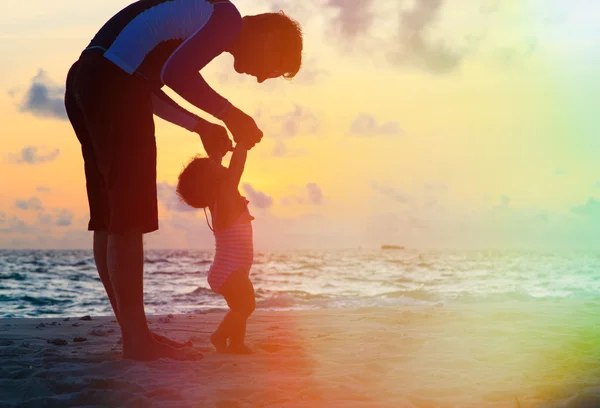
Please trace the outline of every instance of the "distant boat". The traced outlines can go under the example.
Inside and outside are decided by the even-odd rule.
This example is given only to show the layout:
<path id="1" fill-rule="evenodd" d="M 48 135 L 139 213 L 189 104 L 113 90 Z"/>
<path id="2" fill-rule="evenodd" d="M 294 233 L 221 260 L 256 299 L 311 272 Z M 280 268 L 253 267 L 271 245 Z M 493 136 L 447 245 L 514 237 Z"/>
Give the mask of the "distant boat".
<path id="1" fill-rule="evenodd" d="M 405 248 L 404 246 L 394 245 L 382 245 L 381 248 L 383 250 L 404 250 Z"/>

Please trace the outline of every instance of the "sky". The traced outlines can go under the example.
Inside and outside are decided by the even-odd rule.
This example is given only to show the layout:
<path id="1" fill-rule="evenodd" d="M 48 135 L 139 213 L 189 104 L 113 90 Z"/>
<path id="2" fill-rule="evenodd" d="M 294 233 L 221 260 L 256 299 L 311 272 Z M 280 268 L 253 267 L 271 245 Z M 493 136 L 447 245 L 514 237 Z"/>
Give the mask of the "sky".
<path id="1" fill-rule="evenodd" d="M 251 201 L 257 250 L 308 248 L 317 249 L 374 247 L 387 243 L 417 248 L 597 248 L 600 243 L 600 122 L 594 108 L 600 88 L 600 48 L 600 6 L 585 0 L 383 0 L 235 0 L 242 15 L 281 10 L 301 23 L 304 33 L 304 64 L 295 80 L 273 79 L 262 84 L 233 70 L 231 55 L 220 55 L 201 72 L 210 84 L 231 102 L 254 117 L 266 137 L 250 151 L 240 190 Z M 3 129 L 0 158 L 0 248 L 91 248 L 91 233 L 87 232 L 88 208 L 80 147 L 62 106 L 66 72 L 105 20 L 131 2 L 120 0 L 29 0 L 13 4 L 0 15 L 0 105 Z M 190 157 L 204 152 L 198 136 L 156 117 L 160 230 L 145 236 L 146 248 L 213 248 L 214 242 L 202 211 L 192 211 L 179 203 L 173 191 L 178 174 Z M 186 103 L 169 89 L 164 89 L 185 107 L 214 122 L 218 121 Z"/>

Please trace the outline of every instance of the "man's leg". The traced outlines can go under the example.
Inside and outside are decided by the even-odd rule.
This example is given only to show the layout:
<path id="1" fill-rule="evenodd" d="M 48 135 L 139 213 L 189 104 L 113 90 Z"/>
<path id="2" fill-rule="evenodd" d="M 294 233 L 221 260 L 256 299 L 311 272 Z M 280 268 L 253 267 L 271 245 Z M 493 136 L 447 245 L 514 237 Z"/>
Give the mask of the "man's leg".
<path id="1" fill-rule="evenodd" d="M 117 321 L 119 321 L 119 311 L 112 283 L 108 269 L 107 261 L 108 253 L 108 244 L 109 234 L 105 231 L 94 231 L 94 242 L 93 246 L 94 250 L 94 257 L 98 273 L 104 286 L 106 292 L 108 296 Z M 192 346 L 190 342 L 182 343 L 172 340 L 158 334 L 151 332 L 152 336 L 157 340 L 172 347 L 179 348 Z"/>
<path id="2" fill-rule="evenodd" d="M 98 273 L 108 296 L 114 313 L 118 321 L 118 310 L 111 281 L 108 272 L 106 260 L 108 238 L 107 227 L 108 200 L 104 181 L 100 171 L 84 113 L 78 103 L 76 98 L 77 88 L 75 81 L 80 65 L 78 60 L 69 70 L 66 81 L 64 102 L 68 118 L 80 143 L 84 164 L 86 187 L 90 213 L 90 221 L 87 229 L 94 231 L 93 246 L 94 259 Z"/>
<path id="3" fill-rule="evenodd" d="M 190 348 L 183 348 L 177 349 L 157 340 L 148 327 L 144 308 L 143 289 L 143 244 L 142 233 L 135 231 L 108 234 L 107 258 L 108 274 L 114 290 L 114 295 L 119 313 L 119 320 L 123 341 L 123 358 L 144 361 L 162 358 L 169 358 L 181 360 L 198 359 L 202 358 L 202 354 Z"/>
<path id="4" fill-rule="evenodd" d="M 94 231 L 93 238 L 93 248 L 94 258 L 97 270 L 108 297 L 117 321 L 119 320 L 119 313 L 112 284 L 108 270 L 107 261 L 107 257 L 108 235 L 107 231 Z"/>
<path id="5" fill-rule="evenodd" d="M 125 358 L 139 359 L 143 360 L 148 359 L 154 353 L 152 336 L 148 327 L 144 309 L 143 294 L 143 254 L 142 233 L 134 231 L 117 234 L 108 234 L 107 257 L 107 270 L 114 290 L 123 340 L 123 354 Z"/>
<path id="6" fill-rule="evenodd" d="M 132 87 L 128 76 L 118 78 L 124 74 L 99 55 L 78 62 L 79 68 L 69 72 L 65 101 L 69 118 L 82 145 L 90 210 L 90 222 L 88 229 L 99 232 L 95 239 L 95 257 L 99 273 L 114 308 L 123 335 L 124 357 L 139 360 L 150 360 L 163 357 L 179 359 L 199 358 L 202 354 L 183 350 L 177 350 L 155 340 L 149 330 L 144 312 L 143 297 L 143 256 L 142 233 L 152 231 L 134 228 L 148 215 L 147 197 L 156 196 L 156 183 L 150 183 L 144 177 L 148 173 L 149 165 L 155 165 L 152 156 L 138 154 L 144 147 L 155 154 L 155 145 L 147 142 L 147 136 L 154 138 L 150 96 L 143 96 L 148 91 L 142 87 Z M 140 157 L 150 158 L 150 162 L 139 163 Z M 137 94 L 150 101 L 138 100 Z M 142 183 L 142 192 L 135 188 Z M 155 169 L 149 168 L 155 178 Z"/>

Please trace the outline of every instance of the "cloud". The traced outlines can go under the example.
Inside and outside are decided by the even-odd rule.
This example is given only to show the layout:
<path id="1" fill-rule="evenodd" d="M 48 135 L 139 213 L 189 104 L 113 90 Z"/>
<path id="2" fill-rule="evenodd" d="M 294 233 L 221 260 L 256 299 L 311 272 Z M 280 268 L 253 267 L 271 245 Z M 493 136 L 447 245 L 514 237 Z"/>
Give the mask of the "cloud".
<path id="1" fill-rule="evenodd" d="M 49 226 L 67 227 L 73 225 L 74 214 L 70 210 L 66 209 L 53 209 L 51 213 L 47 212 L 39 213 L 38 216 L 38 222 L 40 225 Z"/>
<path id="2" fill-rule="evenodd" d="M 440 198 L 448 192 L 448 186 L 444 183 L 439 183 L 427 182 L 423 184 L 422 197 L 422 202 L 423 208 L 428 209 L 434 209 L 432 208 L 442 209 L 443 207 L 440 203 Z"/>
<path id="3" fill-rule="evenodd" d="M 573 207 L 571 210 L 573 213 L 596 221 L 600 221 L 600 201 L 599 201 L 592 197 L 589 197 L 587 201 L 584 205 Z"/>
<path id="4" fill-rule="evenodd" d="M 52 190 L 48 187 L 44 186 L 37 186 L 36 189 L 37 192 L 49 192 Z"/>
<path id="5" fill-rule="evenodd" d="M 63 86 L 56 85 L 50 80 L 45 72 L 40 69 L 38 73 L 32 80 L 32 82 L 23 99 L 19 107 L 20 111 L 24 112 L 28 112 L 38 117 L 48 117 L 62 120 L 66 120 L 67 116 L 64 104 L 64 94 L 65 90 Z"/>
<path id="6" fill-rule="evenodd" d="M 41 200 L 37 197 L 32 197 L 26 200 L 16 200 L 15 205 L 17 208 L 28 211 L 26 210 L 38 211 L 43 210 L 43 206 Z"/>
<path id="7" fill-rule="evenodd" d="M 306 155 L 306 151 L 298 149 L 290 149 L 286 143 L 282 140 L 277 140 L 275 145 L 272 151 L 272 156 L 282 158 L 280 157 L 285 157 L 289 158 L 294 157 L 298 157 Z"/>
<path id="8" fill-rule="evenodd" d="M 26 225 L 24 221 L 17 217 L 15 215 L 9 219 L 2 222 L 2 228 L 0 228 L 0 233 L 11 234 L 17 233 L 18 234 L 23 234 L 29 232 L 30 228 Z"/>
<path id="9" fill-rule="evenodd" d="M 290 17 L 299 22 L 305 33 L 308 24 L 314 19 L 316 12 L 322 11 L 322 7 L 321 0 L 309 0 L 300 2 L 296 0 L 270 0 L 270 12 L 278 12 L 282 11 Z"/>
<path id="10" fill-rule="evenodd" d="M 256 191 L 250 184 L 246 183 L 242 186 L 251 204 L 256 207 L 262 209 L 267 209 L 271 207 L 273 203 L 273 198 L 264 193 Z"/>
<path id="11" fill-rule="evenodd" d="M 276 157 L 283 157 L 285 156 L 287 152 L 287 148 L 284 142 L 280 140 L 278 140 L 272 152 L 272 155 Z"/>
<path id="12" fill-rule="evenodd" d="M 373 116 L 366 113 L 359 113 L 350 126 L 350 134 L 355 136 L 366 137 L 392 135 L 402 135 L 402 130 L 397 122 L 387 122 L 380 125 Z"/>
<path id="13" fill-rule="evenodd" d="M 307 201 L 303 198 L 298 196 L 285 196 L 287 197 L 282 197 L 280 200 L 281 204 L 288 206 L 296 204 L 303 204 Z"/>
<path id="14" fill-rule="evenodd" d="M 378 192 L 391 199 L 400 203 L 405 204 L 409 203 L 411 200 L 409 195 L 405 193 L 398 189 L 388 186 L 383 186 L 374 181 L 369 182 L 369 184 L 372 189 Z"/>
<path id="15" fill-rule="evenodd" d="M 159 248 L 201 247 L 208 249 L 214 249 L 215 242 L 213 233 L 208 226 L 213 224 L 208 210 L 206 216 L 203 211 L 199 214 L 186 212 L 176 212 L 170 213 L 168 218 L 159 220 L 159 230 L 155 233 L 148 237 L 149 244 Z"/>
<path id="16" fill-rule="evenodd" d="M 323 194 L 321 188 L 315 183 L 308 183 L 306 186 L 308 193 L 309 200 L 314 204 L 319 205 L 323 202 Z"/>
<path id="17" fill-rule="evenodd" d="M 315 182 L 310 182 L 305 185 L 302 189 L 304 191 L 299 191 L 295 194 L 283 197 L 280 200 L 281 204 L 286 206 L 295 205 L 307 205 L 305 204 L 319 205 L 323 203 L 324 197 L 321 189 Z M 300 187 L 296 186 L 296 189 L 300 190 Z"/>
<path id="18" fill-rule="evenodd" d="M 60 153 L 60 149 L 55 149 L 49 152 L 38 152 L 38 147 L 34 146 L 29 146 L 22 149 L 18 155 L 14 155 L 14 159 L 17 163 L 22 164 L 27 164 L 34 165 L 52 161 L 58 157 Z"/>
<path id="19" fill-rule="evenodd" d="M 157 194 L 159 202 L 169 211 L 178 212 L 194 212 L 198 210 L 182 202 L 176 193 L 176 185 L 172 185 L 166 182 L 157 183 Z"/>
<path id="20" fill-rule="evenodd" d="M 401 8 L 399 14 L 398 32 L 391 50 L 388 54 L 388 58 L 391 63 L 398 66 L 407 65 L 416 66 L 432 73 L 447 73 L 456 69 L 462 60 L 463 56 L 441 44 L 431 43 L 426 37 L 426 32 L 437 20 L 441 8 L 445 0 L 413 0 L 413 8 L 407 9 Z"/>
<path id="21" fill-rule="evenodd" d="M 457 69 L 465 56 L 466 52 L 453 49 L 441 43 L 434 42 L 428 38 L 427 34 L 438 20 L 440 12 L 445 2 L 444 0 L 414 0 L 410 2 L 399 1 L 395 3 L 400 6 L 395 10 L 390 9 L 388 4 L 384 7 L 378 3 L 377 16 L 374 11 L 375 2 L 371 0 L 327 0 L 325 6 L 336 11 L 329 24 L 338 34 L 337 38 L 342 38 L 346 44 L 355 45 L 361 41 L 367 41 L 360 49 L 362 54 L 371 54 L 383 50 L 389 62 L 394 66 L 418 68 L 431 73 L 440 74 L 451 72 Z M 384 38 L 374 38 L 371 27 L 388 27 L 392 28 L 391 24 L 396 25 L 397 35 Z"/>
<path id="22" fill-rule="evenodd" d="M 384 2 L 369 0 L 270 0 L 272 11 L 278 11 L 282 9 L 291 16 L 299 20 L 305 30 L 307 41 L 326 43 L 341 52 L 350 53 L 357 57 L 380 60 L 400 69 L 415 69 L 434 75 L 448 74 L 457 71 L 466 59 L 472 57 L 491 57 L 496 66 L 518 63 L 531 56 L 540 48 L 530 32 L 525 31 L 515 38 L 506 35 L 512 26 L 515 16 L 513 8 L 504 6 L 501 2 L 492 1 L 460 3 L 443 0 L 403 0 Z M 540 7 L 540 20 L 544 20 L 549 8 Z M 455 12 L 457 5 L 461 6 L 460 13 Z M 472 20 L 478 22 L 474 24 L 463 24 Z"/>
<path id="23" fill-rule="evenodd" d="M 374 16 L 372 10 L 373 4 L 373 0 L 327 0 L 326 5 L 331 8 L 337 11 L 336 15 L 332 19 L 332 25 L 337 31 L 342 38 L 349 41 L 353 41 L 360 37 L 365 35 L 369 32 L 374 20 Z"/>
<path id="24" fill-rule="evenodd" d="M 424 183 L 424 188 L 426 192 L 437 193 L 446 193 L 449 189 L 447 184 L 443 183 L 434 183 L 428 182 L 430 183 Z"/>
<path id="25" fill-rule="evenodd" d="M 324 76 L 329 76 L 329 73 L 327 71 L 313 68 L 310 68 L 311 62 L 303 63 L 301 68 L 299 72 L 292 80 L 292 84 L 307 85 L 314 85 L 318 79 Z"/>
<path id="26" fill-rule="evenodd" d="M 284 138 L 293 138 L 303 133 L 315 134 L 319 128 L 320 123 L 317 117 L 307 108 L 296 105 L 295 106 L 294 110 L 290 112 L 272 118 L 275 123 L 282 124 L 277 136 Z"/>
<path id="27" fill-rule="evenodd" d="M 56 226 L 65 227 L 72 225 L 73 219 L 74 216 L 72 212 L 67 209 L 62 209 L 57 211 L 55 224 Z"/>
<path id="28" fill-rule="evenodd" d="M 38 222 L 42 225 L 51 225 L 53 220 L 53 218 L 51 214 L 47 213 L 41 213 L 39 214 L 38 215 Z"/>
<path id="29" fill-rule="evenodd" d="M 560 176 L 567 175 L 567 171 L 559 168 L 560 169 L 555 169 L 553 173 L 556 176 Z"/>

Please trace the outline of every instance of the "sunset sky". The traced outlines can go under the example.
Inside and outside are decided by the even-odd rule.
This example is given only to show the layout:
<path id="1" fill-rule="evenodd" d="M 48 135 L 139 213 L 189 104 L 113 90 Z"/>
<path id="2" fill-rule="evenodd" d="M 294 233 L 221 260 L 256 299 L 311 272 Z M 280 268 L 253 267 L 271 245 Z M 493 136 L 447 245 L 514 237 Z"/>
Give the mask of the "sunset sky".
<path id="1" fill-rule="evenodd" d="M 600 125 L 596 106 L 600 92 L 600 5 L 581 0 L 384 0 L 302 0 L 262 1 L 234 0 L 243 15 L 281 9 L 301 23 L 305 34 L 304 66 L 295 80 L 277 79 L 258 85 L 253 78 L 234 73 L 230 54 L 219 56 L 203 72 L 210 84 L 237 106 L 254 116 L 266 137 L 250 152 L 240 191 L 251 200 L 257 249 L 376 247 L 384 243 L 416 247 L 597 247 L 600 242 Z M 0 14 L 0 105 L 3 129 L 0 147 L 0 248 L 91 248 L 91 234 L 87 232 L 88 211 L 80 146 L 62 108 L 66 72 L 102 24 L 131 1 L 117 0 L 29 0 L 14 3 Z M 157 118 L 160 231 L 146 236 L 148 248 L 211 248 L 214 242 L 202 212 L 190 211 L 178 203 L 173 191 L 177 175 L 190 157 L 203 151 L 198 136 Z M 168 90 L 173 97 L 195 113 L 201 113 Z"/>

